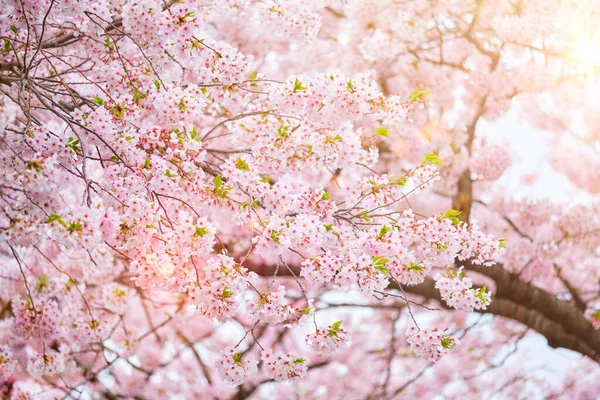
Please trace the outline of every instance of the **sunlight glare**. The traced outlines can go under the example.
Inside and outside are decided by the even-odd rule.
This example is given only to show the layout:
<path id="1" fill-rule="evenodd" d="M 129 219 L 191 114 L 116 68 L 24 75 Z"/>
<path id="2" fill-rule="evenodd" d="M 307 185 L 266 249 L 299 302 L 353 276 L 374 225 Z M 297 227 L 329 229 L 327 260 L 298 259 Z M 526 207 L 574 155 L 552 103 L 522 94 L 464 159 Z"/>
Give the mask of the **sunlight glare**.
<path id="1" fill-rule="evenodd" d="M 585 64 L 589 64 L 591 66 L 600 66 L 600 40 L 587 40 L 583 39 L 574 46 L 573 51 L 573 57 Z"/>

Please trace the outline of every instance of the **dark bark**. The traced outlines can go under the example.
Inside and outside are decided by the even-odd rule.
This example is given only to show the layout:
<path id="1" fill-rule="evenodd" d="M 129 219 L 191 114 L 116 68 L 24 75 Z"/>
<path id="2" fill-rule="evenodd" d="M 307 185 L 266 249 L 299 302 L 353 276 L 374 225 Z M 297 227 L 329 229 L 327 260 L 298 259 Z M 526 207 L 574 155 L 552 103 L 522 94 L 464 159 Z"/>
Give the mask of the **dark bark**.
<path id="1" fill-rule="evenodd" d="M 515 297 L 525 301 L 522 305 L 507 298 L 502 297 L 497 293 L 492 296 L 491 304 L 484 310 L 480 310 L 475 312 L 502 316 L 519 322 L 538 332 L 546 338 L 549 346 L 555 348 L 565 348 L 582 354 L 600 363 L 600 349 L 599 345 L 600 335 L 583 317 L 582 313 L 569 303 L 557 299 L 550 294 L 523 282 L 512 281 L 513 288 L 519 286 L 518 290 L 524 290 L 529 291 L 526 295 L 522 293 Z M 405 292 L 421 296 L 426 299 L 437 300 L 443 307 L 447 308 L 442 300 L 433 280 L 429 277 L 425 282 L 419 285 L 410 287 L 404 287 Z M 568 320 L 561 321 L 554 318 L 548 318 L 546 314 L 553 315 L 562 315 L 572 313 Z M 526 305 L 535 305 L 539 306 L 540 310 L 530 308 Z M 534 298 L 536 302 L 527 301 Z M 546 305 L 541 307 L 540 302 Z"/>
<path id="2" fill-rule="evenodd" d="M 528 310 L 537 312 L 547 320 L 559 325 L 564 333 L 576 338 L 594 352 L 586 355 L 600 363 L 600 331 L 596 330 L 584 317 L 583 312 L 573 302 L 559 299 L 554 295 L 527 282 L 522 281 L 517 275 L 509 272 L 500 264 L 489 267 L 478 266 L 468 262 L 464 264 L 467 269 L 480 273 L 493 279 L 496 285 L 495 298 L 505 299 Z M 572 348 L 550 340 L 548 329 L 540 332 L 547 337 L 550 346 Z M 510 318 L 520 320 L 509 315 L 503 315 Z"/>

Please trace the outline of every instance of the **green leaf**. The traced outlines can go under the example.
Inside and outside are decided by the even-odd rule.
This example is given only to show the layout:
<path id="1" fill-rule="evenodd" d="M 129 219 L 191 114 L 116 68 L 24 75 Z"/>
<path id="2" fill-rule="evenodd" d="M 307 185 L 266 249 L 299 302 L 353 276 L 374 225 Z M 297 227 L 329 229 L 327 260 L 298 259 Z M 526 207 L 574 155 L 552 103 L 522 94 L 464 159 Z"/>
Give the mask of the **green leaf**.
<path id="1" fill-rule="evenodd" d="M 293 363 L 296 364 L 305 363 L 306 361 L 305 359 L 301 358 L 297 358 L 293 360 Z"/>
<path id="2" fill-rule="evenodd" d="M 78 154 L 82 154 L 82 148 L 80 144 L 80 140 L 77 139 L 73 137 L 69 137 L 66 147 L 70 148 Z"/>
<path id="3" fill-rule="evenodd" d="M 390 273 L 390 271 L 388 267 L 384 265 L 374 265 L 373 269 L 374 268 L 379 271 L 385 275 L 389 275 Z"/>
<path id="4" fill-rule="evenodd" d="M 499 244 L 499 247 L 502 248 L 507 248 L 506 243 L 507 239 L 503 238 L 499 238 L 498 240 Z"/>
<path id="5" fill-rule="evenodd" d="M 366 212 L 358 216 L 360 218 L 364 220 L 369 223 L 373 222 L 372 221 L 372 219 Z"/>
<path id="6" fill-rule="evenodd" d="M 124 105 L 125 104 L 121 103 L 109 108 L 112 114 L 121 119 L 123 118 L 127 109 Z"/>
<path id="7" fill-rule="evenodd" d="M 17 34 L 18 30 L 18 29 L 15 25 L 11 25 L 10 28 L 10 29 L 13 33 Z"/>
<path id="8" fill-rule="evenodd" d="M 331 198 L 330 194 L 326 191 L 325 191 L 322 196 L 321 199 L 322 200 L 326 201 L 331 199 Z"/>
<path id="9" fill-rule="evenodd" d="M 178 105 L 179 110 L 183 110 L 182 111 L 188 108 L 186 104 L 185 103 L 185 99 L 182 97 L 179 102 Z"/>
<path id="10" fill-rule="evenodd" d="M 462 213 L 463 212 L 454 209 L 450 209 L 444 214 L 443 218 L 449 218 L 456 217 Z"/>
<path id="11" fill-rule="evenodd" d="M 376 128 L 375 131 L 376 135 L 382 136 L 385 137 L 389 137 L 389 131 L 388 129 L 383 127 L 378 127 L 380 128 Z"/>
<path id="12" fill-rule="evenodd" d="M 244 159 L 238 157 L 236 160 L 236 167 L 241 170 L 244 171 L 250 171 L 250 169 L 247 163 Z"/>
<path id="13" fill-rule="evenodd" d="M 67 225 L 63 219 L 62 220 L 62 216 L 57 214 L 52 213 L 48 215 L 47 223 L 49 223 L 56 222 L 63 226 L 65 226 Z"/>
<path id="14" fill-rule="evenodd" d="M 170 178 L 173 178 L 178 177 L 178 174 L 175 174 L 171 172 L 168 169 L 165 173 L 165 177 L 166 176 Z"/>
<path id="15" fill-rule="evenodd" d="M 483 295 L 487 293 L 487 288 L 485 284 L 483 287 L 476 291 L 475 292 L 475 297 L 479 298 L 485 306 L 486 305 L 488 304 L 488 300 Z"/>
<path id="16" fill-rule="evenodd" d="M 455 341 L 453 338 L 449 337 L 446 337 L 441 339 L 441 344 L 445 349 L 449 349 L 453 347 L 455 343 Z"/>
<path id="17" fill-rule="evenodd" d="M 77 232 L 81 232 L 83 227 L 81 223 L 79 222 L 70 222 L 68 226 L 67 227 L 67 231 L 71 232 L 69 233 Z"/>
<path id="18" fill-rule="evenodd" d="M 600 319 L 600 310 L 596 310 L 592 315 L 593 318 L 596 319 Z"/>
<path id="19" fill-rule="evenodd" d="M 431 153 L 433 154 L 427 154 L 425 158 L 425 164 L 429 164 L 441 166 L 443 163 L 439 157 L 438 158 L 437 154 Z"/>
<path id="20" fill-rule="evenodd" d="M 352 92 L 354 91 L 354 88 L 352 80 L 351 79 L 347 81 L 346 85 L 348 89 Z"/>
<path id="21" fill-rule="evenodd" d="M 306 315 L 310 315 L 312 311 L 312 308 L 310 307 L 303 307 L 301 311 Z"/>
<path id="22" fill-rule="evenodd" d="M 451 209 L 447 211 L 442 218 L 445 219 L 449 219 L 451 220 L 453 225 L 457 225 L 460 224 L 461 221 L 457 218 L 462 212 L 463 211 L 453 210 L 455 209 Z"/>
<path id="23" fill-rule="evenodd" d="M 338 142 L 342 141 L 344 139 L 339 135 L 337 135 L 333 137 L 327 137 L 324 142 L 327 144 L 331 144 L 335 145 Z"/>
<path id="24" fill-rule="evenodd" d="M 324 226 L 327 232 L 328 230 L 328 232 L 331 231 L 333 229 L 333 225 L 331 224 L 324 224 Z"/>
<path id="25" fill-rule="evenodd" d="M 429 92 L 420 90 L 421 89 L 414 89 L 409 95 L 407 99 L 408 102 L 411 103 L 422 101 L 429 95 Z"/>
<path id="26" fill-rule="evenodd" d="M 190 136 L 192 140 L 199 140 L 197 129 L 196 127 L 193 127 L 191 131 L 190 132 Z"/>
<path id="27" fill-rule="evenodd" d="M 399 178 L 393 181 L 392 183 L 399 186 L 406 186 L 407 182 L 407 177 L 405 176 L 400 178 Z"/>
<path id="28" fill-rule="evenodd" d="M 291 126 L 282 126 L 277 129 L 278 135 L 278 136 L 282 138 L 286 138 L 289 137 L 289 133 L 288 131 L 290 127 Z"/>
<path id="29" fill-rule="evenodd" d="M 293 92 L 299 91 L 303 91 L 307 90 L 307 88 L 303 86 L 301 82 L 299 81 L 297 77 L 296 78 L 294 84 Z"/>
<path id="30" fill-rule="evenodd" d="M 342 324 L 342 322 L 344 321 L 340 320 L 335 322 L 331 325 L 331 331 L 337 332 L 340 328 Z"/>
<path id="31" fill-rule="evenodd" d="M 330 337 L 336 337 L 338 336 L 338 332 L 342 324 L 342 320 L 334 322 L 331 326 L 328 335 Z"/>
<path id="32" fill-rule="evenodd" d="M 257 75 L 257 71 L 253 71 L 250 76 L 249 79 L 249 80 L 254 81 L 252 80 L 256 80 Z"/>
<path id="33" fill-rule="evenodd" d="M 225 188 L 219 189 L 217 192 L 217 193 L 219 197 L 224 199 L 228 198 L 227 191 L 231 189 L 232 188 L 226 187 Z"/>
<path id="34" fill-rule="evenodd" d="M 103 99 L 99 97 L 96 97 L 92 99 L 91 102 L 99 106 L 101 106 L 106 103 L 105 102 Z"/>
<path id="35" fill-rule="evenodd" d="M 139 92 L 137 88 L 134 88 L 133 90 L 134 96 L 134 100 L 136 103 L 140 101 L 139 100 L 146 98 L 147 96 L 146 94 Z"/>
<path id="36" fill-rule="evenodd" d="M 233 358 L 234 362 L 239 363 L 241 362 L 241 354 L 239 353 L 234 353 Z"/>
<path id="37" fill-rule="evenodd" d="M 230 290 L 226 288 L 224 288 L 222 294 L 223 297 L 226 298 L 230 298 L 232 297 L 234 293 Z"/>
<path id="38" fill-rule="evenodd" d="M 49 284 L 49 280 L 47 275 L 45 274 L 43 274 L 43 275 L 39 277 L 36 283 L 36 288 L 38 292 L 42 292 L 45 288 L 47 288 Z"/>
<path id="39" fill-rule="evenodd" d="M 201 237 L 206 235 L 210 233 L 210 231 L 205 227 L 197 227 L 194 234 L 195 237 Z"/>
<path id="40" fill-rule="evenodd" d="M 214 186 L 216 194 L 221 198 L 225 199 L 228 198 L 227 191 L 231 189 L 231 187 L 222 187 L 222 180 L 221 176 L 216 176 L 214 179 Z"/>
<path id="41" fill-rule="evenodd" d="M 424 271 L 424 267 L 421 265 L 416 264 L 412 262 L 410 262 L 410 266 L 408 268 L 409 271 L 411 271 L 415 270 L 420 272 Z"/>
<path id="42" fill-rule="evenodd" d="M 181 23 L 185 23 L 190 21 L 193 20 L 195 13 L 193 12 L 188 12 L 182 17 L 180 17 L 180 19 Z"/>
<path id="43" fill-rule="evenodd" d="M 272 231 L 270 237 L 273 241 L 275 243 L 279 245 L 280 243 L 280 242 L 278 238 L 281 234 L 281 233 L 276 231 Z"/>
<path id="44" fill-rule="evenodd" d="M 372 258 L 372 262 L 376 265 L 383 265 L 387 264 L 390 260 L 382 257 L 380 256 L 375 256 L 373 257 Z"/>
<path id="45" fill-rule="evenodd" d="M 153 81 L 155 88 L 156 86 L 157 90 L 160 90 L 161 85 L 159 81 L 158 80 L 154 80 L 154 83 Z"/>
<path id="46" fill-rule="evenodd" d="M 383 225 L 380 229 L 378 236 L 380 239 L 391 230 L 391 227 L 386 226 L 388 225 Z"/>

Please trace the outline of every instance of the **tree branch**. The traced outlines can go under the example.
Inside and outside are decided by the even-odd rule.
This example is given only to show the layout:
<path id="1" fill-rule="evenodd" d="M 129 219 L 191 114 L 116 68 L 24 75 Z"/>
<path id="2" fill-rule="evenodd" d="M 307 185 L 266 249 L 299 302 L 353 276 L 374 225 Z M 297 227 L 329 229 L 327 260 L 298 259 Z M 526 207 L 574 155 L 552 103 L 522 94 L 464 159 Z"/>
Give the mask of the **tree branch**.
<path id="1" fill-rule="evenodd" d="M 600 331 L 594 329 L 592 325 L 584 318 L 582 311 L 570 302 L 558 299 L 555 295 L 521 280 L 518 276 L 505 270 L 501 264 L 497 264 L 491 267 L 486 267 L 473 264 L 469 262 L 462 262 L 466 269 L 482 274 L 494 280 L 496 284 L 496 292 L 492 297 L 491 303 L 486 310 L 475 310 L 479 313 L 497 315 L 517 321 L 534 330 L 545 337 L 550 347 L 568 349 L 582 354 L 600 363 Z M 443 308 L 448 308 L 435 287 L 435 281 L 428 277 L 422 284 L 414 286 L 402 286 L 405 292 L 421 296 L 429 300 L 436 300 Z M 272 276 L 275 270 L 274 266 L 262 263 L 244 262 L 245 267 L 261 276 Z M 278 276 L 291 276 L 291 272 L 284 269 L 279 269 Z M 392 283 L 388 289 L 400 289 L 397 285 Z M 297 274 L 300 270 L 295 266 L 290 266 Z"/>

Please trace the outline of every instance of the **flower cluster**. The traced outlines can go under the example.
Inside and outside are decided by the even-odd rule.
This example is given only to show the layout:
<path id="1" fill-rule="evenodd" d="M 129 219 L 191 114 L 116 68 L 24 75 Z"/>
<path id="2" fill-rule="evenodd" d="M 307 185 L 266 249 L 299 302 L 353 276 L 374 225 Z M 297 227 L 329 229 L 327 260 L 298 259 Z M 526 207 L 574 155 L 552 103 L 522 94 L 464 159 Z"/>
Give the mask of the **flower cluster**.
<path id="1" fill-rule="evenodd" d="M 228 348 L 223 351 L 221 357 L 215 362 L 215 368 L 221 378 L 231 386 L 237 386 L 250 379 L 258 372 L 257 364 L 259 363 L 255 360 L 242 360 L 242 355 L 236 352 L 234 348 Z"/>
<path id="2" fill-rule="evenodd" d="M 334 255 L 329 252 L 324 254 L 321 254 L 312 258 L 308 258 L 302 262 L 302 267 L 300 275 L 312 282 L 319 283 L 327 283 L 332 282 L 335 276 L 341 268 L 342 255 Z"/>
<path id="3" fill-rule="evenodd" d="M 276 291 L 271 291 L 260 294 L 257 299 L 248 301 L 247 305 L 251 318 L 255 321 L 262 321 L 271 324 L 276 324 L 288 319 L 288 307 L 285 303 L 285 295 L 286 291 L 284 286 L 279 286 Z"/>
<path id="4" fill-rule="evenodd" d="M 420 329 L 413 325 L 406 330 L 407 341 L 416 355 L 430 360 L 435 362 L 451 349 L 460 343 L 455 337 L 444 336 L 448 329 L 441 330 L 437 328 L 431 329 Z"/>
<path id="5" fill-rule="evenodd" d="M 59 334 L 61 319 L 61 314 L 56 302 L 52 300 L 34 299 L 24 299 L 17 295 L 13 300 L 14 326 L 15 334 L 25 337 L 51 339 Z"/>
<path id="6" fill-rule="evenodd" d="M 264 363 L 264 367 L 268 377 L 278 381 L 286 381 L 293 380 L 304 377 L 307 372 L 307 360 L 293 355 L 290 353 L 276 352 L 272 350 L 264 350 L 261 354 L 261 359 Z"/>
<path id="7" fill-rule="evenodd" d="M 461 266 L 458 271 L 447 271 L 444 275 L 438 274 L 433 278 L 436 280 L 436 288 L 439 289 L 441 297 L 446 303 L 450 307 L 461 310 L 469 311 L 478 310 L 485 310 L 491 301 L 491 292 L 487 291 L 486 286 L 476 289 L 472 289 L 472 282 L 470 278 L 466 277 Z"/>
<path id="8" fill-rule="evenodd" d="M 341 328 L 342 321 L 337 321 L 325 329 L 317 329 L 314 333 L 307 335 L 305 340 L 309 349 L 315 353 L 324 354 L 329 354 L 347 345 L 350 339 L 350 336 L 347 331 Z"/>
<path id="9" fill-rule="evenodd" d="M 27 369 L 31 376 L 39 378 L 50 377 L 61 373 L 65 369 L 68 356 L 68 348 L 64 345 L 57 351 L 55 351 L 50 349 L 42 354 L 33 351 L 29 358 Z"/>
<path id="10" fill-rule="evenodd" d="M 186 286 L 188 295 L 192 304 L 196 304 L 198 309 L 205 315 L 216 318 L 220 320 L 226 320 L 232 316 L 237 312 L 240 302 L 240 298 L 248 283 L 249 275 L 245 268 L 238 266 L 233 258 L 223 255 L 208 259 L 202 273 L 203 277 L 200 277 L 200 271 L 198 271 L 198 276 L 190 283 Z"/>

